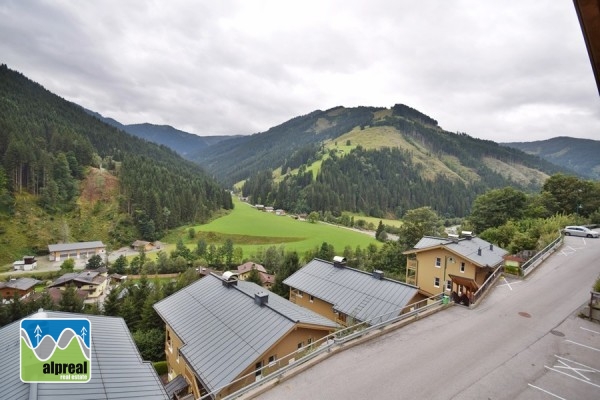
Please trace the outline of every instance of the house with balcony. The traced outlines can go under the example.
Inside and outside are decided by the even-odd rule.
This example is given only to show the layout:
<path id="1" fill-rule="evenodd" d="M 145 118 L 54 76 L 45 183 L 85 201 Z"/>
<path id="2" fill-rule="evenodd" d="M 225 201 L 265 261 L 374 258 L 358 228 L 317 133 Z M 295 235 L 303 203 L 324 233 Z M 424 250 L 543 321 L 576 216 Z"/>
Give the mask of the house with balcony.
<path id="1" fill-rule="evenodd" d="M 311 345 L 335 331 L 337 324 L 311 311 L 298 306 L 254 283 L 237 280 L 232 272 L 226 272 L 221 276 L 212 273 L 155 304 L 154 308 L 166 324 L 166 338 L 165 349 L 170 385 L 177 388 L 176 396 L 190 395 L 197 398 L 207 395 L 215 399 L 224 397 L 261 378 L 267 373 L 290 363 Z"/>
<path id="2" fill-rule="evenodd" d="M 315 258 L 299 270 L 282 282 L 290 288 L 289 300 L 298 305 L 311 310 L 323 316 L 344 326 L 350 326 L 359 322 L 365 322 L 371 325 L 400 315 L 410 309 L 410 305 L 416 302 L 418 291 L 415 286 L 384 277 L 384 272 L 376 270 L 371 273 L 348 267 L 345 258 L 336 256 L 332 262 Z"/>
<path id="3" fill-rule="evenodd" d="M 84 270 L 80 272 L 74 272 L 65 274 L 58 278 L 49 285 L 48 288 L 56 288 L 63 290 L 69 285 L 73 285 L 80 291 L 87 293 L 85 301 L 88 302 L 95 302 L 105 291 L 109 282 L 106 272 L 95 270 Z"/>
<path id="4" fill-rule="evenodd" d="M 456 301 L 467 305 L 472 302 L 473 296 L 495 269 L 503 265 L 507 251 L 469 233 L 464 231 L 462 237 L 455 235 L 445 238 L 425 236 L 410 250 L 404 252 L 407 257 L 406 283 L 419 287 L 419 292 L 424 298 L 443 293 L 451 296 Z"/>

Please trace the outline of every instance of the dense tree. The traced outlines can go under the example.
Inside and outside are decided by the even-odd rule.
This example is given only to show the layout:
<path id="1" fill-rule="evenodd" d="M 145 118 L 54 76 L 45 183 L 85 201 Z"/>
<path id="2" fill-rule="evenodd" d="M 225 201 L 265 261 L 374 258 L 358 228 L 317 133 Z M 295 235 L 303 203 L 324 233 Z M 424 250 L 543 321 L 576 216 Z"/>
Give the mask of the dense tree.
<path id="1" fill-rule="evenodd" d="M 84 304 L 82 299 L 79 296 L 77 292 L 77 287 L 73 285 L 67 285 L 65 289 L 62 291 L 62 295 L 60 300 L 58 304 L 58 309 L 61 311 L 76 313 L 82 312 Z"/>
<path id="2" fill-rule="evenodd" d="M 127 259 L 124 255 L 120 255 L 114 262 L 112 265 L 112 270 L 113 272 L 118 274 L 123 275 L 127 273 L 128 263 Z"/>
<path id="3" fill-rule="evenodd" d="M 92 256 L 88 259 L 86 266 L 87 269 L 95 269 L 93 270 L 100 268 L 104 266 L 104 263 L 101 256 L 97 254 Z"/>
<path id="4" fill-rule="evenodd" d="M 522 217 L 524 213 L 527 200 L 525 193 L 510 187 L 500 189 L 491 190 L 477 197 L 474 202 L 472 211 L 469 219 L 473 226 L 476 232 L 481 232 L 488 228 L 500 226 L 511 219 L 518 219 Z"/>
<path id="5" fill-rule="evenodd" d="M 254 268 L 252 268 L 249 273 L 247 279 L 246 277 L 246 281 L 254 283 L 260 286 L 262 286 L 262 283 L 260 275 L 258 270 Z"/>
<path id="6" fill-rule="evenodd" d="M 411 248 L 424 236 L 440 236 L 442 232 L 442 224 L 437 214 L 429 207 L 421 207 L 407 212 L 403 220 L 403 224 L 399 230 L 399 239 L 404 248 Z"/>
<path id="7" fill-rule="evenodd" d="M 75 263 L 74 259 L 69 258 L 62 262 L 62 263 L 60 267 L 61 273 L 65 273 L 72 272 L 74 271 Z"/>

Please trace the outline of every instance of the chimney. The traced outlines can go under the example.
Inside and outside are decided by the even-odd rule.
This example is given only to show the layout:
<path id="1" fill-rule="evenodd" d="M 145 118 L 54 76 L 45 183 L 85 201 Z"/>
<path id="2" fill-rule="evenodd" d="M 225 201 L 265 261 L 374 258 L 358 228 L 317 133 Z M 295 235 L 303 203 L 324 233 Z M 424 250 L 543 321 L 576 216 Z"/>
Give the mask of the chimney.
<path id="1" fill-rule="evenodd" d="M 372 274 L 373 277 L 378 280 L 382 280 L 384 276 L 384 272 L 380 270 L 374 270 Z"/>
<path id="2" fill-rule="evenodd" d="M 268 303 L 268 294 L 266 293 L 261 293 L 263 292 L 259 293 L 256 293 L 254 297 L 254 302 L 258 305 L 262 307 L 264 305 Z"/>
<path id="3" fill-rule="evenodd" d="M 452 242 L 457 243 L 459 240 L 459 235 L 457 234 L 448 234 L 448 240 L 449 238 Z"/>
<path id="4" fill-rule="evenodd" d="M 489 249 L 491 250 L 489 251 L 493 251 L 493 244 L 490 243 Z"/>
<path id="5" fill-rule="evenodd" d="M 477 252 L 478 256 L 480 256 L 482 255 L 482 251 L 480 247 L 478 250 L 478 254 Z"/>
<path id="6" fill-rule="evenodd" d="M 346 258 L 341 256 L 334 256 L 333 261 L 334 268 L 335 267 L 342 267 L 346 266 Z"/>
<path id="7" fill-rule="evenodd" d="M 463 236 L 468 240 L 470 240 L 473 236 L 473 235 L 472 231 L 462 231 L 462 236 Z"/>

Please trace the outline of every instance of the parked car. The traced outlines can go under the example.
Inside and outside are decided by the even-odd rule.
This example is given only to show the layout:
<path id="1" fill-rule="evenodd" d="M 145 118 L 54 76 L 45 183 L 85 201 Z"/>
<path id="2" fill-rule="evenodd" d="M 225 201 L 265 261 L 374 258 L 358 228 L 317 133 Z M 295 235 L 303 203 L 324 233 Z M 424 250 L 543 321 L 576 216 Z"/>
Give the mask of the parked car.
<path id="1" fill-rule="evenodd" d="M 598 238 L 600 235 L 600 233 L 583 226 L 568 226 L 563 229 L 564 236 L 578 236 L 590 238 Z"/>

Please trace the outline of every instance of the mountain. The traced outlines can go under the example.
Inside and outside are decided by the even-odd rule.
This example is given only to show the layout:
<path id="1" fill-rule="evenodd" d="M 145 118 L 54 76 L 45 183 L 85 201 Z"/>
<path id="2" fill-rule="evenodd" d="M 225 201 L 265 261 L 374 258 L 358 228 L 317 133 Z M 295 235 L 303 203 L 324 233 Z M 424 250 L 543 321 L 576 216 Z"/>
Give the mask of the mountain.
<path id="1" fill-rule="evenodd" d="M 511 186 L 528 191 L 538 190 L 550 174 L 568 171 L 539 158 L 488 140 L 480 140 L 461 133 L 447 132 L 441 128 L 436 120 L 406 105 L 398 104 L 390 108 L 372 107 L 337 107 L 324 111 L 319 110 L 290 120 L 265 132 L 221 142 L 199 152 L 194 159 L 226 185 L 244 182 L 242 193 L 254 202 L 298 212 L 317 211 L 339 213 L 343 211 L 361 212 L 378 217 L 386 215 L 401 216 L 406 210 L 423 206 L 431 206 L 443 216 L 463 216 L 467 214 L 475 197 L 489 189 Z"/>
<path id="2" fill-rule="evenodd" d="M 198 165 L 186 160 L 168 148 L 133 136 L 103 122 L 85 112 L 81 107 L 59 97 L 5 65 L 0 65 L 0 242 L 3 249 L 1 259 L 27 254 L 43 252 L 48 244 L 63 241 L 104 240 L 111 246 L 122 245 L 141 237 L 153 241 L 170 228 L 207 219 L 217 210 L 232 207 L 230 194 L 204 172 Z"/>
<path id="3" fill-rule="evenodd" d="M 133 124 L 125 125 L 111 118 L 105 117 L 98 113 L 84 108 L 85 111 L 106 123 L 137 137 L 159 144 L 169 147 L 185 158 L 190 158 L 190 155 L 198 152 L 207 147 L 224 140 L 227 140 L 237 136 L 200 136 L 180 130 L 168 125 L 158 125 L 147 123 Z"/>
<path id="4" fill-rule="evenodd" d="M 600 180 L 600 141 L 595 140 L 565 137 L 557 137 L 551 139 L 539 141 L 527 142 L 521 142 L 501 143 L 501 145 L 517 149 L 530 154 L 538 156 L 554 164 L 570 169 L 583 177 L 596 180 Z"/>

